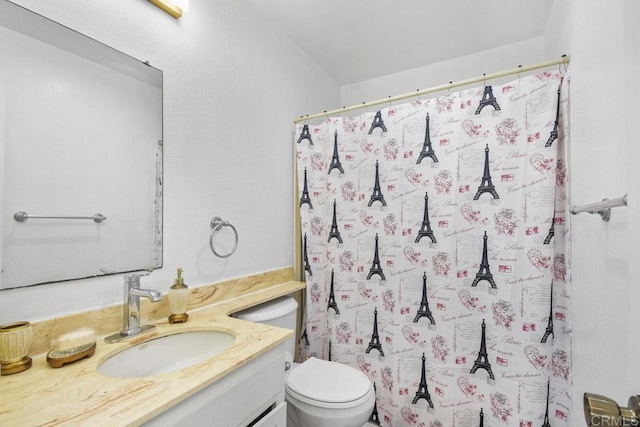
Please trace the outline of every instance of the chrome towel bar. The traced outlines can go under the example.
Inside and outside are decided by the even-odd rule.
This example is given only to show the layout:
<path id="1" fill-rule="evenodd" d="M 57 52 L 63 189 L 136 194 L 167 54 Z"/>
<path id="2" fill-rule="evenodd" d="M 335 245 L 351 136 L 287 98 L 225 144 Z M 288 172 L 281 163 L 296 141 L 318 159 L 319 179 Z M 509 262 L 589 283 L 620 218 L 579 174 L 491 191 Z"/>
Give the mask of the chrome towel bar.
<path id="1" fill-rule="evenodd" d="M 71 220 L 80 219 L 90 219 L 98 223 L 104 222 L 107 218 L 105 215 L 98 213 L 92 216 L 49 216 L 35 215 L 31 215 L 23 211 L 19 211 L 14 214 L 14 219 L 19 222 L 24 222 L 28 219 L 73 219 Z"/>
<path id="2" fill-rule="evenodd" d="M 575 215 L 579 213 L 586 212 L 593 214 L 596 213 L 600 215 L 604 221 L 609 221 L 611 214 L 611 208 L 623 206 L 627 206 L 627 195 L 625 194 L 624 196 L 616 199 L 604 199 L 603 201 L 586 205 L 580 206 L 572 206 L 571 213 Z"/>

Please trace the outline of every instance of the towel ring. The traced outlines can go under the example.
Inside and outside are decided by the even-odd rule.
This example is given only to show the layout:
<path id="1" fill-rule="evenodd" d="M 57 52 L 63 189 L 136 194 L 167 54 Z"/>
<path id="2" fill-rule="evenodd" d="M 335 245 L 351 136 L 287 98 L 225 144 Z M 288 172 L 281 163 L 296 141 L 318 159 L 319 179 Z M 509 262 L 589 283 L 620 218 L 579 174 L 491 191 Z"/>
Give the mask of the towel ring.
<path id="1" fill-rule="evenodd" d="M 211 221 L 211 226 L 212 230 L 210 236 L 210 247 L 215 255 L 221 258 L 226 258 L 232 255 L 236 251 L 238 244 L 238 233 L 235 227 L 227 221 L 223 220 L 219 217 L 213 217 Z M 225 226 L 231 227 L 235 235 L 235 243 L 233 249 L 227 254 L 219 254 L 215 249 L 213 244 L 213 240 L 214 234 Z"/>

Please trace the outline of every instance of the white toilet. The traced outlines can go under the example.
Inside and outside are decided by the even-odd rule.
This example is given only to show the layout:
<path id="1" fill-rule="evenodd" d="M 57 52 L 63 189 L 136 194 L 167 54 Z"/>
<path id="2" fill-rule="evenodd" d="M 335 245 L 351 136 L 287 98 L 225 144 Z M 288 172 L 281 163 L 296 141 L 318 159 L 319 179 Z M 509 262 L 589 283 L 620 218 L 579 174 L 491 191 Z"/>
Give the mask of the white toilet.
<path id="1" fill-rule="evenodd" d="M 285 394 L 287 405 L 287 427 L 361 427 L 366 423 L 374 407 L 375 395 L 372 383 L 366 375 L 359 370 L 340 363 L 327 361 L 312 357 L 300 364 L 294 363 L 292 368 L 286 372 Z M 282 297 L 232 315 L 233 317 L 295 330 L 297 303 L 292 297 Z M 285 360 L 293 360 L 292 355 L 295 351 L 295 341 L 293 337 L 286 342 L 288 354 L 285 354 Z"/>

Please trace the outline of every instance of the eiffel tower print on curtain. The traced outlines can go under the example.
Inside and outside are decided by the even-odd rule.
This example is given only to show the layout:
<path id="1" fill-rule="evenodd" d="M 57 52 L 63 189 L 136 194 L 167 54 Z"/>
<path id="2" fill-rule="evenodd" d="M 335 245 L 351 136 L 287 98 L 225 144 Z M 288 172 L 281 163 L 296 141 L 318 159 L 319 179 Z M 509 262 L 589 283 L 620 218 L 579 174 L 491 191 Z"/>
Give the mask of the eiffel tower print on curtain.
<path id="1" fill-rule="evenodd" d="M 377 306 L 374 310 L 374 321 L 372 334 L 371 339 L 365 353 L 369 354 L 371 350 L 375 349 L 379 352 L 382 357 L 384 357 L 384 353 L 382 347 L 379 337 L 378 330 L 378 317 Z"/>
<path id="2" fill-rule="evenodd" d="M 368 132 L 370 136 L 373 132 L 375 128 L 380 128 L 383 133 L 387 133 L 387 129 L 382 118 L 381 111 L 377 111 L 373 120 L 370 128 Z"/>
<path id="3" fill-rule="evenodd" d="M 333 218 L 328 240 L 328 244 L 333 238 L 337 239 L 339 243 L 343 243 L 343 241 L 340 234 L 337 223 L 336 208 L 336 201 L 334 198 L 333 207 Z"/>
<path id="4" fill-rule="evenodd" d="M 492 289 L 497 289 L 497 287 L 490 269 L 488 258 L 488 238 L 485 230 L 483 238 L 483 250 L 482 257 L 479 269 L 471 285 L 473 287 L 477 286 L 478 283 L 483 280 L 489 282 Z"/>
<path id="5" fill-rule="evenodd" d="M 310 264 L 308 259 L 307 246 L 307 235 L 305 232 L 303 240 L 303 253 L 304 269 L 308 272 L 309 276 L 313 276 Z"/>
<path id="6" fill-rule="evenodd" d="M 549 417 L 549 409 L 550 389 L 550 379 L 548 379 L 547 388 L 547 394 L 546 407 L 544 419 L 543 423 L 541 427 L 551 427 Z"/>
<path id="7" fill-rule="evenodd" d="M 561 92 L 561 86 L 562 82 L 561 82 L 557 92 L 557 101 L 556 116 L 554 126 L 546 143 L 545 147 L 549 148 L 558 137 L 559 118 L 560 114 Z"/>
<path id="8" fill-rule="evenodd" d="M 427 293 L 427 289 L 426 284 L 427 280 L 426 271 L 423 276 L 422 298 L 421 301 L 420 306 L 413 321 L 414 323 L 418 323 L 418 322 L 422 317 L 426 317 L 432 325 L 436 325 L 435 320 L 429 307 Z"/>
<path id="9" fill-rule="evenodd" d="M 434 406 L 430 395 L 428 391 L 427 383 L 426 378 L 426 360 L 425 353 L 423 353 L 422 359 L 421 378 L 418 389 L 412 401 L 412 404 L 416 404 L 420 399 L 424 399 L 427 401 L 430 408 L 434 408 Z"/>
<path id="10" fill-rule="evenodd" d="M 474 197 L 473 200 L 478 200 L 482 194 L 486 193 L 490 193 L 494 199 L 499 199 L 499 196 L 495 189 L 495 186 L 493 185 L 490 173 L 489 150 L 488 144 L 487 143 L 485 149 L 484 170 L 482 180 Z"/>
<path id="11" fill-rule="evenodd" d="M 485 334 L 486 326 L 485 321 L 483 318 L 482 323 L 481 343 L 477 358 L 470 372 L 472 375 L 479 369 L 483 369 L 488 372 L 490 378 L 495 379 L 488 356 L 486 342 L 486 332 Z"/>
<path id="12" fill-rule="evenodd" d="M 375 178 L 373 192 L 371 196 L 370 200 L 368 204 L 368 208 L 372 206 L 374 202 L 378 201 L 382 203 L 383 206 L 387 206 L 384 196 L 381 191 L 379 176 L 379 163 L 376 159 L 375 172 Z"/>
<path id="13" fill-rule="evenodd" d="M 427 112 L 426 119 L 426 126 L 425 137 L 422 149 L 417 160 L 416 164 L 421 164 L 422 160 L 427 157 L 431 158 L 434 163 L 438 163 L 438 159 L 432 147 L 430 136 L 430 117 Z"/>
<path id="14" fill-rule="evenodd" d="M 332 268 L 331 274 L 330 291 L 328 300 L 327 311 L 329 311 L 329 309 L 333 309 L 336 315 L 340 314 L 335 298 L 334 285 L 334 271 Z"/>
<path id="15" fill-rule="evenodd" d="M 386 280 L 381 264 L 379 256 L 378 234 L 376 234 L 375 239 L 375 243 L 374 256 L 370 270 L 367 277 L 367 281 L 371 279 L 373 275 L 378 275 L 382 280 Z"/>
<path id="16" fill-rule="evenodd" d="M 425 192 L 425 204 L 422 224 L 414 243 L 419 243 L 423 236 L 429 237 L 432 243 L 437 243 L 437 240 L 431 228 L 430 223 L 428 209 L 428 192 Z"/>
<path id="17" fill-rule="evenodd" d="M 553 335 L 555 337 L 554 331 L 553 320 L 553 280 L 551 283 L 550 310 L 549 313 L 549 318 L 547 326 L 545 330 L 545 332 L 541 340 L 541 343 L 546 343 L 549 337 L 549 336 Z"/>
<path id="18" fill-rule="evenodd" d="M 329 167 L 328 174 L 330 175 L 332 170 L 334 169 L 338 169 L 341 174 L 344 174 L 344 170 L 341 164 L 337 143 L 338 133 L 339 132 L 335 131 L 334 136 L 334 142 L 332 159 Z"/>
<path id="19" fill-rule="evenodd" d="M 555 234 L 555 224 L 556 220 L 555 211 L 551 221 L 551 225 L 549 229 L 548 233 L 543 243 L 544 244 L 549 244 L 554 236 Z"/>
<path id="20" fill-rule="evenodd" d="M 374 402 L 374 406 L 371 414 L 369 418 L 368 422 L 376 425 L 378 426 L 382 425 L 380 423 L 378 411 L 377 406 L 377 398 Z M 374 385 L 374 397 L 375 395 L 376 397 L 377 393 L 376 383 L 374 382 L 373 387 Z"/>
<path id="21" fill-rule="evenodd" d="M 311 138 L 311 135 L 309 131 L 309 126 L 306 124 L 304 124 L 301 133 L 297 141 L 298 144 L 302 142 L 304 139 L 308 140 L 311 146 L 313 146 L 313 142 Z"/>
<path id="22" fill-rule="evenodd" d="M 485 86 L 482 98 L 475 112 L 476 115 L 480 114 L 481 110 L 487 106 L 492 106 L 496 111 L 500 111 L 501 109 L 493 93 L 492 86 Z"/>
<path id="23" fill-rule="evenodd" d="M 309 209 L 313 209 L 313 207 L 309 194 L 307 182 L 307 171 L 306 166 L 304 170 L 304 175 L 303 188 L 299 204 L 299 207 L 302 207 L 303 204 L 307 204 L 309 207 Z"/>

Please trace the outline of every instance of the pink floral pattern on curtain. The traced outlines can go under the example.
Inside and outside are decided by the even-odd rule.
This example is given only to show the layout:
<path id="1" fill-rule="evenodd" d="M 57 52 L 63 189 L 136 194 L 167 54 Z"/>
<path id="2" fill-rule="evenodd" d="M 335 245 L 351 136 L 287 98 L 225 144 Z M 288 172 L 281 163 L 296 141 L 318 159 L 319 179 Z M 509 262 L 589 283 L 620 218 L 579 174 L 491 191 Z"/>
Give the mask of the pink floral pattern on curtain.
<path id="1" fill-rule="evenodd" d="M 567 160 L 569 75 L 555 70 L 516 80 L 505 84 L 474 88 L 349 117 L 331 117 L 318 126 L 299 124 L 295 135 L 307 286 L 304 336 L 300 343 L 302 357 L 313 356 L 353 366 L 365 373 L 377 387 L 377 403 L 371 421 L 382 426 L 476 427 L 483 416 L 484 426 L 537 427 L 570 425 L 571 345 L 569 216 Z"/>

